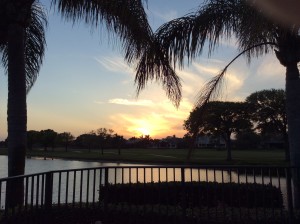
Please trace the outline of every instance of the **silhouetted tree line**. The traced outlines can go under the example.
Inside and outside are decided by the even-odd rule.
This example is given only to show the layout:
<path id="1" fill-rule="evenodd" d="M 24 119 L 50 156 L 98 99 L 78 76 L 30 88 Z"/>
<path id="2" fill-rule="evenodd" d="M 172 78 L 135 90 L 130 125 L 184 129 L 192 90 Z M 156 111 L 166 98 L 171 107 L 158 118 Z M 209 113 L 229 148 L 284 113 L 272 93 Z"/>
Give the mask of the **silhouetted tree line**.
<path id="1" fill-rule="evenodd" d="M 39 131 L 33 130 L 27 131 L 27 146 L 29 150 L 36 148 L 41 148 L 46 151 L 58 148 L 63 148 L 66 152 L 70 147 L 76 149 L 99 150 L 102 154 L 104 149 L 119 149 L 119 154 L 121 148 L 168 148 L 167 142 L 171 140 L 176 146 L 176 148 L 189 148 L 195 143 L 198 136 L 205 135 L 212 137 L 220 137 L 224 140 L 228 152 L 227 159 L 231 159 L 231 148 L 244 149 L 254 149 L 261 148 L 265 149 L 280 148 L 286 150 L 286 158 L 289 158 L 288 142 L 287 121 L 285 107 L 285 95 L 284 90 L 277 89 L 259 91 L 251 94 L 246 98 L 244 102 L 229 102 L 213 101 L 208 103 L 205 108 L 197 107 L 190 114 L 187 120 L 184 121 L 184 127 L 187 131 L 186 135 L 182 138 L 178 138 L 170 136 L 165 139 L 154 139 L 148 135 L 126 139 L 123 136 L 116 133 L 112 129 L 102 128 L 82 134 L 75 138 L 70 132 L 57 133 L 56 131 L 49 129 Z M 6 141 L 1 142 L 1 147 L 6 147 Z"/>
<path id="2" fill-rule="evenodd" d="M 175 135 L 167 137 L 163 139 L 155 139 L 148 135 L 142 135 L 138 137 L 132 137 L 126 140 L 123 136 L 116 133 L 111 129 L 104 128 L 100 128 L 75 137 L 69 132 L 65 132 L 59 133 L 51 129 L 47 129 L 39 131 L 33 130 L 27 131 L 27 144 L 28 150 L 39 149 L 46 151 L 53 151 L 58 148 L 61 149 L 63 148 L 66 152 L 70 149 L 85 149 L 89 151 L 96 150 L 103 154 L 103 149 L 118 149 L 120 154 L 122 148 L 170 148 L 168 143 L 176 144 L 176 148 L 187 148 L 190 144 L 190 139 L 186 137 L 180 138 L 176 137 Z M 7 147 L 6 141 L 1 142 L 0 147 Z"/>
<path id="3" fill-rule="evenodd" d="M 207 135 L 213 137 L 220 137 L 224 140 L 228 152 L 227 159 L 231 159 L 231 148 L 246 149 L 254 149 L 261 148 L 266 149 L 271 148 L 279 148 L 286 149 L 286 158 L 289 158 L 288 143 L 287 121 L 285 109 L 285 95 L 284 90 L 278 89 L 273 89 L 269 90 L 264 90 L 250 94 L 244 102 L 229 102 L 213 101 L 208 103 L 205 108 L 195 108 L 184 122 L 184 128 L 188 131 L 183 138 L 178 138 L 169 136 L 165 139 L 154 139 L 148 135 L 126 139 L 123 136 L 116 133 L 112 129 L 102 128 L 82 134 L 75 138 L 70 132 L 57 133 L 56 131 L 49 129 L 39 131 L 33 130 L 27 131 L 27 146 L 29 150 L 36 148 L 41 148 L 46 151 L 58 148 L 64 148 L 65 152 L 70 148 L 78 149 L 99 150 L 102 154 L 104 149 L 119 149 L 119 154 L 121 148 L 168 148 L 167 144 L 164 147 L 164 140 L 171 141 L 176 144 L 176 148 L 189 148 L 196 142 L 196 138 L 201 135 Z M 1 147 L 6 147 L 7 141 L 1 142 Z"/>
<path id="4" fill-rule="evenodd" d="M 199 135 L 215 137 L 220 137 L 225 143 L 228 154 L 226 159 L 231 160 L 231 151 L 232 145 L 234 142 L 234 147 L 242 149 L 267 148 L 279 148 L 286 149 L 286 158 L 289 158 L 288 144 L 287 119 L 285 108 L 285 94 L 284 90 L 278 89 L 272 89 L 270 90 L 264 90 L 253 93 L 248 96 L 244 102 L 234 102 L 212 101 L 201 107 L 196 107 L 190 114 L 187 120 L 184 121 L 184 128 L 188 131 L 187 136 L 196 139 Z"/>
<path id="5" fill-rule="evenodd" d="M 91 131 L 88 133 L 82 134 L 75 138 L 70 132 L 58 133 L 51 129 L 49 129 L 38 131 L 33 130 L 27 131 L 27 146 L 30 151 L 35 147 L 42 148 L 46 151 L 50 150 L 48 149 L 54 150 L 54 148 L 59 148 L 63 147 L 67 152 L 70 147 L 78 149 L 87 149 L 90 151 L 93 149 L 98 149 L 102 150 L 102 154 L 104 148 L 123 148 L 126 142 L 123 136 L 116 134 L 112 129 L 100 128 L 95 131 Z"/>

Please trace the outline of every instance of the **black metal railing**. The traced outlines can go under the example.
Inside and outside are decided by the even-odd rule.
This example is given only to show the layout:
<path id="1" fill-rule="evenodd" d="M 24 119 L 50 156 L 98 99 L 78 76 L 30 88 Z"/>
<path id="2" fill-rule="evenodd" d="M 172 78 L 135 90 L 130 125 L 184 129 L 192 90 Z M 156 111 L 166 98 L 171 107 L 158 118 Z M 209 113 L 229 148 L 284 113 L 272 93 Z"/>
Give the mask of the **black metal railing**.
<path id="1" fill-rule="evenodd" d="M 0 222 L 9 223 L 47 223 L 82 223 L 92 223 L 98 221 L 105 223 L 238 223 L 296 223 L 298 218 L 293 205 L 294 193 L 292 176 L 298 169 L 287 167 L 271 167 L 267 166 L 261 167 L 239 166 L 132 166 L 128 167 L 105 167 L 81 169 L 61 170 L 0 179 Z M 8 186 L 13 188 L 15 180 L 24 182 L 24 202 L 16 206 L 10 206 L 7 196 Z"/>

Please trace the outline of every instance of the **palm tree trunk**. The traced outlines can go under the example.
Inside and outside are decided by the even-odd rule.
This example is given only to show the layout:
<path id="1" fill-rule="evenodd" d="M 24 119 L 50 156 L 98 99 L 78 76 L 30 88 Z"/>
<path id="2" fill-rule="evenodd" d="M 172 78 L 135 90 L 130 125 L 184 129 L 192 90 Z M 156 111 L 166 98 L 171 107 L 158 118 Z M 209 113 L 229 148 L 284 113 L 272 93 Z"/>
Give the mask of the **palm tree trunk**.
<path id="1" fill-rule="evenodd" d="M 231 145 L 230 133 L 229 135 L 228 135 L 227 136 L 226 141 L 227 155 L 227 161 L 232 161 Z"/>
<path id="2" fill-rule="evenodd" d="M 7 109 L 8 119 L 8 176 L 24 175 L 25 165 L 26 141 L 27 136 L 26 132 L 27 126 L 26 93 L 25 65 L 24 52 L 24 48 L 25 32 L 23 27 L 19 23 L 10 24 L 8 35 L 8 107 Z M 8 182 L 6 190 L 7 194 L 6 200 L 9 207 L 13 207 L 23 203 L 23 178 L 20 181 L 12 183 Z"/>
<path id="3" fill-rule="evenodd" d="M 300 167 L 300 115 L 299 111 L 300 105 L 300 86 L 299 71 L 296 63 L 292 63 L 286 66 L 286 106 L 288 122 L 288 135 L 289 139 L 290 159 L 291 166 Z M 292 174 L 294 191 L 294 206 L 299 209 L 300 206 L 300 172 L 295 172 L 298 170 L 294 170 Z"/>
<path id="4" fill-rule="evenodd" d="M 288 135 L 286 131 L 283 135 L 284 137 L 284 143 L 285 155 L 285 159 L 288 163 L 290 161 L 290 157 L 289 144 Z"/>

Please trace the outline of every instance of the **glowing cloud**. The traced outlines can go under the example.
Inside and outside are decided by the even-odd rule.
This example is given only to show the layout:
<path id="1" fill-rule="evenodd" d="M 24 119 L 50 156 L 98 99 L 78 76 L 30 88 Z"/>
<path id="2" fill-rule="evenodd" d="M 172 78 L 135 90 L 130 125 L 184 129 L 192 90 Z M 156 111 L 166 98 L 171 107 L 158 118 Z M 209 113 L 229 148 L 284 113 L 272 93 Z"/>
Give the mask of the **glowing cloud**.
<path id="1" fill-rule="evenodd" d="M 153 106 L 153 102 L 150 100 L 145 100 L 131 101 L 126 99 L 116 98 L 117 99 L 113 99 L 109 100 L 109 103 L 113 104 L 117 104 L 131 106 Z"/>
<path id="2" fill-rule="evenodd" d="M 149 135 L 153 138 L 157 138 L 169 136 L 174 134 L 178 136 L 183 136 L 186 132 L 183 128 L 183 121 L 187 118 L 190 111 L 192 107 L 192 105 L 187 99 L 183 99 L 180 109 L 177 110 L 168 100 L 160 101 L 149 106 L 147 109 L 141 110 L 137 107 L 134 107 L 133 113 L 127 112 L 112 114 L 109 118 L 111 126 L 116 132 L 121 133 L 126 137 L 138 136 L 145 135 Z"/>
<path id="3" fill-rule="evenodd" d="M 261 79 L 267 79 L 272 80 L 280 78 L 281 79 L 284 77 L 285 73 L 285 68 L 278 62 L 280 61 L 275 61 L 273 57 L 271 55 L 267 55 L 269 56 L 264 57 L 261 64 L 260 65 L 257 70 L 257 72 L 260 76 Z"/>

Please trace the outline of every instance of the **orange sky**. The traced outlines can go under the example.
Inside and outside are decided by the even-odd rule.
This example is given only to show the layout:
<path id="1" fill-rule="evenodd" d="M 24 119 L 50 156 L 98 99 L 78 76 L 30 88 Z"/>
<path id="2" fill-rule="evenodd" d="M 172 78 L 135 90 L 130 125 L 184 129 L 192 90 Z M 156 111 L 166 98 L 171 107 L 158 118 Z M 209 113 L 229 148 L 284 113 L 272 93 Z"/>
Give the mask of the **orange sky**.
<path id="1" fill-rule="evenodd" d="M 45 60 L 36 83 L 28 95 L 28 130 L 52 129 L 58 132 L 70 132 L 76 136 L 101 128 L 111 129 L 127 138 L 147 134 L 154 138 L 159 138 L 174 135 L 181 137 L 185 134 L 183 123 L 188 116 L 193 107 L 197 94 L 204 84 L 220 71 L 237 53 L 234 36 L 230 41 L 222 40 L 219 49 L 208 59 L 206 52 L 191 65 L 178 73 L 181 79 L 183 98 L 179 108 L 175 108 L 166 96 L 160 85 L 154 82 L 149 84 L 137 99 L 134 84 L 134 68 L 129 66 L 124 62 L 120 47 L 111 42 L 103 28 L 91 34 L 90 28 L 85 25 L 73 25 L 62 21 L 51 9 L 48 13 L 49 19 L 49 27 L 47 31 L 47 49 Z M 249 67 L 244 58 L 239 59 L 228 70 L 221 100 L 243 101 L 250 93 L 264 89 L 277 88 L 284 88 L 285 69 L 278 63 L 274 54 L 253 60 Z M 148 4 L 149 21 L 155 30 L 162 23 L 183 15 L 195 9 L 199 4 L 199 0 L 171 0 L 172 4 L 167 4 L 167 1 L 151 0 Z M 1 74 L 0 79 L 0 138 L 5 139 L 7 135 L 6 117 L 7 77 Z M 5 74 L 4 70 L 0 67 L 0 73 Z M 46 5 L 49 1 L 43 0 Z"/>

